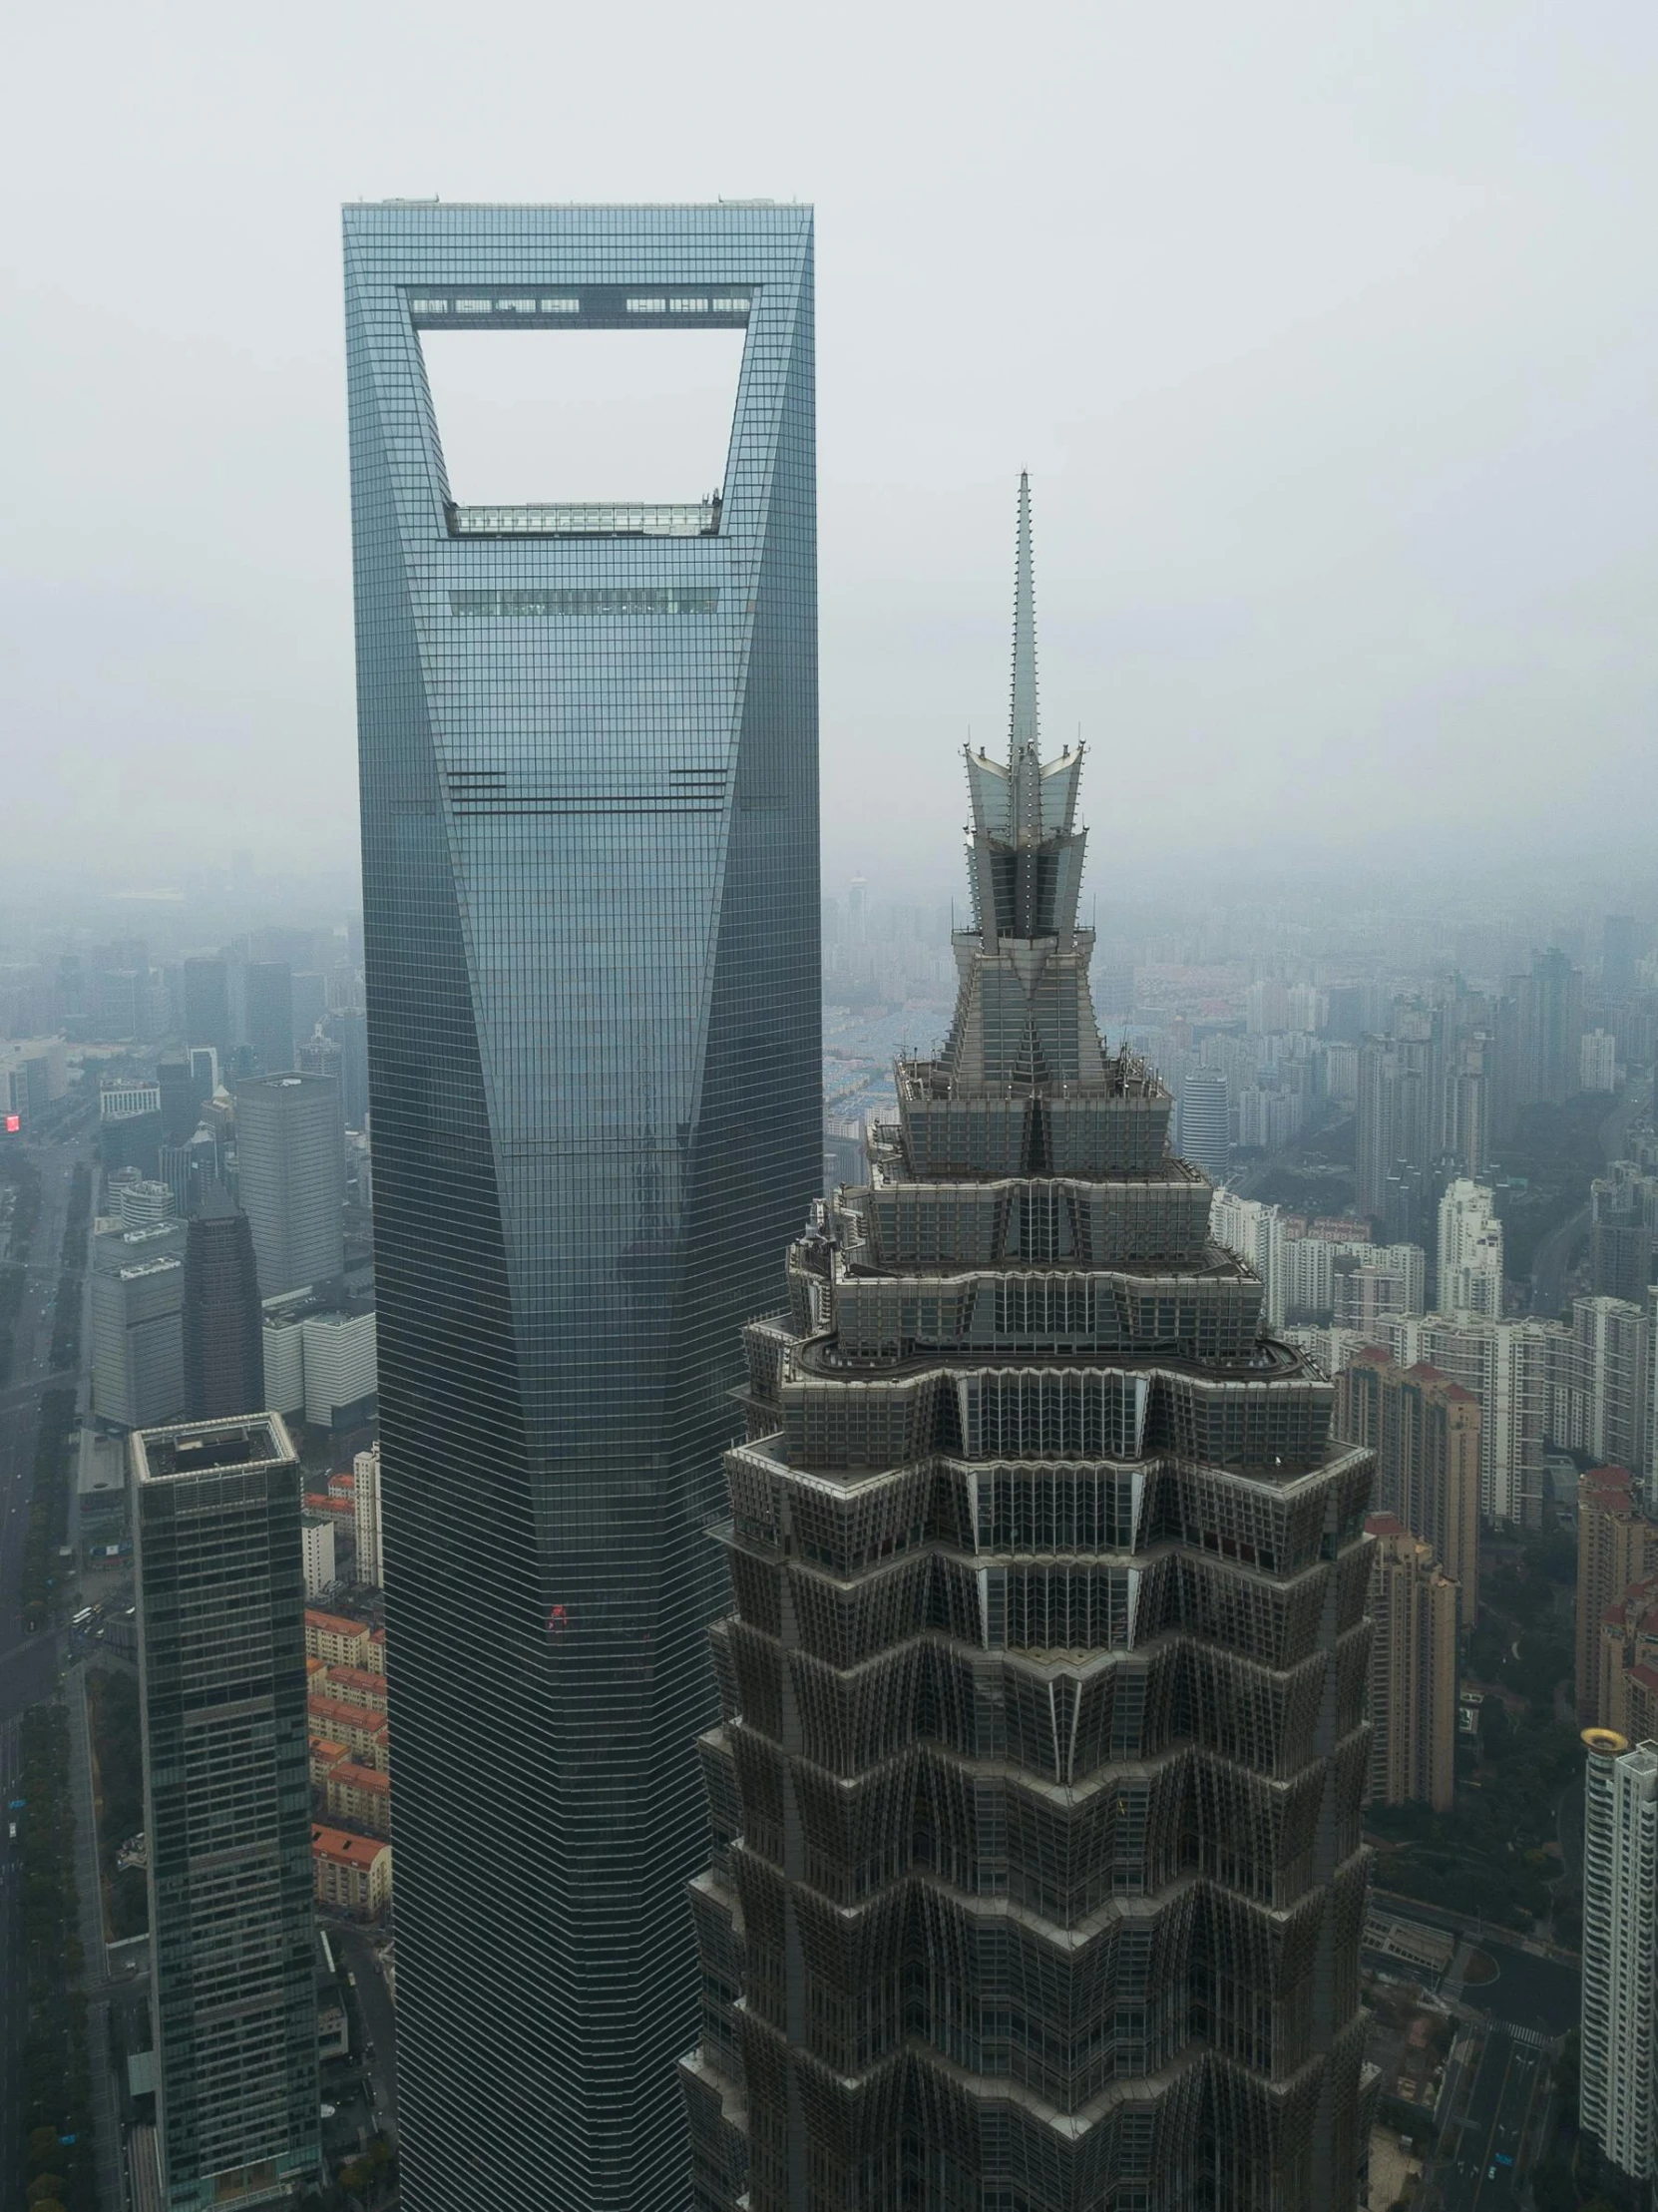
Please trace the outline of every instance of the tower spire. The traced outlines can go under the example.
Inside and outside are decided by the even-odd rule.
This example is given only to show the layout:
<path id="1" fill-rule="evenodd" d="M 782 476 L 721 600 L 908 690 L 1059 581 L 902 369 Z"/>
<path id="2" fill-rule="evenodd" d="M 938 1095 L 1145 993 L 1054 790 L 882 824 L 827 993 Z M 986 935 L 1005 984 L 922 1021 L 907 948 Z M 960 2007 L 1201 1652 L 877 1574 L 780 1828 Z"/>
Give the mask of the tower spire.
<path id="1" fill-rule="evenodd" d="M 1020 481 L 1017 540 L 1016 589 L 1010 740 L 1010 768 L 1017 776 L 1022 751 L 1028 747 L 1034 763 L 1037 753 L 1037 701 L 1029 472 L 1022 471 Z"/>

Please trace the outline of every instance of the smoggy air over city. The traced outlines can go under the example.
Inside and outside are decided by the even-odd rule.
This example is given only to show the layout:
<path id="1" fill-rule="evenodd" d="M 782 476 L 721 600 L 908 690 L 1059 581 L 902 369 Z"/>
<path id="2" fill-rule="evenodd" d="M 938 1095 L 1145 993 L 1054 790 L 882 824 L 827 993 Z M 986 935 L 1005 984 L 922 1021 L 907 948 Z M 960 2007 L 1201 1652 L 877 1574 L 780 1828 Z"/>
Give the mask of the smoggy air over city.
<path id="1" fill-rule="evenodd" d="M 1658 464 L 1652 439 L 1658 20 L 1632 4 L 774 11 L 298 3 L 278 13 L 105 4 L 10 25 L 0 402 L 11 425 L 0 601 L 0 2212 L 1652 2212 L 1658 2195 Z"/>

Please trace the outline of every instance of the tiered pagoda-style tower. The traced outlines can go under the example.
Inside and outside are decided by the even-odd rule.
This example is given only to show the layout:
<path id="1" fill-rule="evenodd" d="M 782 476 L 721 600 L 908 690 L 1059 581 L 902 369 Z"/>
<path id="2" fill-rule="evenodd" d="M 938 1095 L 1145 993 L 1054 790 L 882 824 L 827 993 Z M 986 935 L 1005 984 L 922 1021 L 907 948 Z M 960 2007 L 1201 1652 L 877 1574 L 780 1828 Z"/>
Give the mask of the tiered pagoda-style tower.
<path id="1" fill-rule="evenodd" d="M 1038 751 L 1028 486 L 1021 484 L 1011 746 L 1006 764 L 969 752 L 974 927 L 955 936 L 961 995 L 942 1057 L 898 1065 L 899 1122 L 875 1132 L 868 1187 L 842 1189 L 788 1253 L 788 1311 L 749 1327 L 749 1440 L 726 1456 L 735 1611 L 712 1632 L 725 1718 L 699 1744 L 712 1811 L 713 1866 L 691 1889 L 704 1975 L 703 2041 L 682 2064 L 703 2212 L 1346 2212 L 1360 2201 L 1370 2101 L 1357 1971 L 1363 1910 L 1368 1453 L 1331 1445 L 1332 1385 L 1261 1330 L 1262 1283 L 1208 1235 L 1210 1184 L 1166 1148 L 1170 1097 L 1146 1065 L 1101 1047 L 1087 984 L 1092 932 L 1077 927 L 1079 748 L 1043 765 Z"/>

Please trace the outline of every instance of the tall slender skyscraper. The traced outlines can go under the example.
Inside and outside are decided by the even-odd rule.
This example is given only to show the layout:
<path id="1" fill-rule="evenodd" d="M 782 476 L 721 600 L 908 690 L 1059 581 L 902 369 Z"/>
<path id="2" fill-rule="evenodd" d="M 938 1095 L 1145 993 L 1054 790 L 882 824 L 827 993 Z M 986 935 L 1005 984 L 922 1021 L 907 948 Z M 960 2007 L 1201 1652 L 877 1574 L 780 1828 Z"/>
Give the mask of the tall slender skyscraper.
<path id="1" fill-rule="evenodd" d="M 212 1047 L 222 1064 L 229 1052 L 231 1028 L 226 964 L 222 958 L 192 958 L 183 963 L 184 1022 L 188 1047 Z"/>
<path id="2" fill-rule="evenodd" d="M 788 1309 L 748 1328 L 750 1440 L 726 1455 L 735 1612 L 713 1630 L 725 1718 L 702 1738 L 716 1857 L 691 1892 L 703 1962 L 703 2041 L 684 2065 L 700 2207 L 755 2212 L 1017 2206 L 1024 2212 L 1350 2212 L 1357 2202 L 1369 2123 L 1357 1958 L 1366 1890 L 1359 1803 L 1365 1773 L 1369 1453 L 1329 1445 L 1332 1386 L 1259 1330 L 1260 1278 L 1208 1238 L 1209 1182 L 1166 1148 L 1170 1098 L 1144 1064 L 1101 1046 L 1087 984 L 1092 935 L 1075 920 L 1084 835 L 1074 821 L 1081 753 L 1039 758 L 1028 505 L 1022 488 L 1011 746 L 1005 763 L 970 753 L 974 926 L 956 935 L 960 999 L 941 1058 L 898 1064 L 898 1122 L 874 1132 L 870 1186 L 840 1190 L 788 1256 Z"/>
<path id="3" fill-rule="evenodd" d="M 395 1677 L 400 2152 L 408 2212 L 681 2212 L 689 2157 L 673 2062 L 695 2035 L 697 1975 L 682 1889 L 706 1849 L 692 1743 L 717 1711 L 705 1634 L 725 1581 L 706 1533 L 742 1370 L 740 1323 L 772 1299 L 781 1252 L 822 1184 L 811 215 L 800 207 L 506 208 L 388 203 L 344 212 L 387 1634 Z M 721 494 L 690 506 L 546 504 L 559 487 L 527 482 L 525 506 L 468 507 L 452 497 L 421 353 L 424 330 L 561 334 L 625 330 L 642 347 L 664 329 L 746 332 Z M 500 1878 L 477 1883 L 478 1838 Z"/>
<path id="4" fill-rule="evenodd" d="M 247 962 L 243 974 L 246 1036 L 261 1074 L 269 1076 L 289 1072 L 294 1066 L 295 1029 L 291 970 L 284 961 Z"/>
<path id="5" fill-rule="evenodd" d="M 216 1183 L 208 1189 L 188 1225 L 183 1280 L 184 1409 L 192 1419 L 211 1419 L 259 1411 L 266 1405 L 259 1288 L 249 1219 Z"/>
<path id="6" fill-rule="evenodd" d="M 1591 1726 L 1582 1733 L 1586 1748 L 1583 1895 L 1580 2123 L 1607 2159 L 1638 2184 L 1658 2171 L 1658 2075 L 1654 2066 L 1658 2021 L 1658 1743 L 1631 1745 L 1613 1730 Z"/>
<path id="7" fill-rule="evenodd" d="M 131 1441 L 159 2122 L 168 2212 L 283 2204 L 320 2166 L 301 1543 L 301 1470 L 279 1416 L 265 1415 L 138 1432 Z"/>

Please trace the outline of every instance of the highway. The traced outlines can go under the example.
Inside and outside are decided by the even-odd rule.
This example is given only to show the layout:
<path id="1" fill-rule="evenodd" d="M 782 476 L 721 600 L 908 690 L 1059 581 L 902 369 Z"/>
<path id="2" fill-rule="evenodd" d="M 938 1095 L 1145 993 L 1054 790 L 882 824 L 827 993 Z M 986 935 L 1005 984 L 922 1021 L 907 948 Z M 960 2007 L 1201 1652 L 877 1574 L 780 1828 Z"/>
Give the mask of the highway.
<path id="1" fill-rule="evenodd" d="M 1443 2212 L 1507 2212 L 1525 2202 L 1529 2170 L 1540 2149 L 1539 2132 L 1546 2108 L 1548 2056 L 1541 2038 L 1497 2024 L 1490 2028 L 1459 2114 L 1446 2123 L 1433 2170 Z"/>
<path id="2" fill-rule="evenodd" d="M 18 1724 L 27 1708 L 57 1693 L 60 1637 L 57 1632 L 26 1633 L 21 1622 L 20 1591 L 40 1393 L 51 1383 L 69 1381 L 49 1369 L 53 1314 L 73 1171 L 90 1147 L 84 1142 L 41 1145 L 30 1152 L 40 1177 L 40 1216 L 31 1247 L 16 1335 L 17 1357 L 13 1381 L 0 1396 L 0 1769 L 4 1770 L 6 1804 L 17 1795 Z M 16 2176 L 22 2163 L 22 2051 L 27 1995 L 22 1964 L 21 1904 L 16 1850 L 0 1827 L 0 2175 Z"/>

